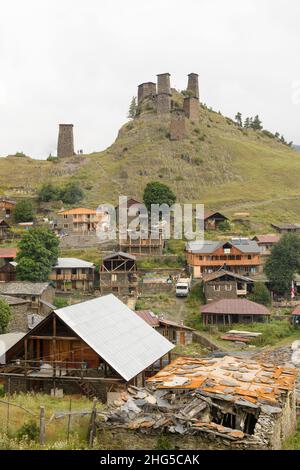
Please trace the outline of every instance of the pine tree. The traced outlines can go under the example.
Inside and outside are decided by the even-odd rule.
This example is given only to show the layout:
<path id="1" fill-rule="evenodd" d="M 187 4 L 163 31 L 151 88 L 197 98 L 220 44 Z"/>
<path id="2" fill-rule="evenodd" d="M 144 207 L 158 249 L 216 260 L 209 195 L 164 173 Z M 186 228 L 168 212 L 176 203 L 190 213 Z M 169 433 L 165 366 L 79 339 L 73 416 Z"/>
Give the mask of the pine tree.
<path id="1" fill-rule="evenodd" d="M 263 128 L 261 120 L 260 120 L 258 115 L 256 115 L 253 120 L 252 122 L 252 126 L 251 127 L 255 130 L 262 130 Z"/>
<path id="2" fill-rule="evenodd" d="M 137 108 L 136 97 L 134 96 L 131 101 L 128 113 L 128 118 L 133 119 L 136 117 L 137 112 Z"/>
<path id="3" fill-rule="evenodd" d="M 244 126 L 247 130 L 250 126 L 250 118 L 248 117 L 245 119 Z"/>
<path id="4" fill-rule="evenodd" d="M 240 127 L 243 127 L 242 116 L 243 115 L 239 112 L 238 112 L 235 117 L 235 119 L 237 123 Z"/>

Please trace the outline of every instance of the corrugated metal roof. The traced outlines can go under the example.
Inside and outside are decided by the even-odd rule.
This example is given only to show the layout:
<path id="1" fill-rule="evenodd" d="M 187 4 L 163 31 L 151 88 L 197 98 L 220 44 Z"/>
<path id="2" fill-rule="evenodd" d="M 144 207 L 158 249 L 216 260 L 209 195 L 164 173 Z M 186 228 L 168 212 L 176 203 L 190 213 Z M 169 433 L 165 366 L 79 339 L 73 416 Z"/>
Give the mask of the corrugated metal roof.
<path id="1" fill-rule="evenodd" d="M 197 254 L 210 254 L 214 252 L 218 249 L 223 247 L 225 245 L 231 245 L 239 250 L 243 253 L 251 253 L 251 254 L 255 253 L 259 254 L 261 251 L 256 241 L 247 239 L 232 239 L 232 240 L 217 242 L 219 241 L 211 241 L 207 240 L 203 241 L 194 241 L 186 243 L 186 251 L 188 251 Z"/>
<path id="2" fill-rule="evenodd" d="M 14 332 L 16 333 L 12 333 L 4 334 L 0 335 L 0 364 L 5 364 L 6 362 L 6 352 L 25 336 L 25 333 L 21 332 Z"/>
<path id="3" fill-rule="evenodd" d="M 17 248 L 0 248 L 0 258 L 15 258 L 17 255 Z"/>
<path id="4" fill-rule="evenodd" d="M 228 314 L 251 315 L 270 315 L 269 310 L 263 305 L 250 301 L 246 299 L 222 299 L 203 306 L 201 309 L 202 313 L 221 314 Z"/>
<path id="5" fill-rule="evenodd" d="M 62 268 L 93 268 L 94 264 L 90 262 L 76 258 L 58 258 L 57 264 L 54 267 L 59 269 Z"/>
<path id="6" fill-rule="evenodd" d="M 152 311 L 148 310 L 139 310 L 134 312 L 147 323 L 152 327 L 158 327 L 160 323 L 158 318 Z"/>
<path id="7" fill-rule="evenodd" d="M 63 321 L 112 367 L 116 371 L 127 381 L 129 381 L 174 348 L 173 344 L 157 332 L 112 294 L 54 311 L 58 317 Z"/>
<path id="8" fill-rule="evenodd" d="M 223 269 L 221 269 L 212 273 L 207 274 L 203 274 L 203 281 L 205 282 L 209 282 L 221 278 L 219 277 L 223 277 L 225 275 L 231 276 L 232 278 L 246 282 L 252 282 L 252 280 L 251 278 L 236 274 L 237 273 Z"/>
<path id="9" fill-rule="evenodd" d="M 253 240 L 254 240 L 261 244 L 274 244 L 279 242 L 280 240 L 280 236 L 278 235 L 258 235 L 253 238 Z"/>

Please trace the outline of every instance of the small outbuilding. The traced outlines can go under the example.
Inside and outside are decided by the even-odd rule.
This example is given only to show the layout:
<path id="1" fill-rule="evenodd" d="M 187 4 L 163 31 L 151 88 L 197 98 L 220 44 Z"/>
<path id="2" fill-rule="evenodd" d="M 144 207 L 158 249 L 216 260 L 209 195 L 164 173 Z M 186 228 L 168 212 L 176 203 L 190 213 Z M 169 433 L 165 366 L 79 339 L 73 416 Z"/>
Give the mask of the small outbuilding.
<path id="1" fill-rule="evenodd" d="M 203 323 L 206 325 L 220 324 L 225 325 L 229 325 L 239 323 L 244 323 L 263 322 L 268 320 L 270 316 L 269 310 L 263 305 L 244 299 L 223 299 L 211 303 L 202 307 L 201 310 Z"/>

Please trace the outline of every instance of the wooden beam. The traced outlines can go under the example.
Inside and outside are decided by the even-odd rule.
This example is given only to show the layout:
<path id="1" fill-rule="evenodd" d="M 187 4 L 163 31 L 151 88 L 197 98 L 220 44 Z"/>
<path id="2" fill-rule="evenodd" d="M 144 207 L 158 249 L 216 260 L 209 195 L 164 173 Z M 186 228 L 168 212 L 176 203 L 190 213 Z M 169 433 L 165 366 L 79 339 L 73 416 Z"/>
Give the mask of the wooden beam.
<path id="1" fill-rule="evenodd" d="M 52 340 L 54 339 L 59 340 L 72 341 L 76 341 L 80 338 L 76 337 L 72 337 L 56 336 L 42 336 L 34 335 L 29 337 L 32 339 L 41 340 Z"/>

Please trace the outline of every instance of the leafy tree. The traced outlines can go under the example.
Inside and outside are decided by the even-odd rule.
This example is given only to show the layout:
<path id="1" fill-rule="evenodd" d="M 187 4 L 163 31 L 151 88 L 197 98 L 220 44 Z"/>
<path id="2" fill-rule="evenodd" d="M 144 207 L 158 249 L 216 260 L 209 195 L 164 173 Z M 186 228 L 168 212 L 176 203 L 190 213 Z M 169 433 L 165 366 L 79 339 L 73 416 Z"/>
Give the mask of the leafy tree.
<path id="1" fill-rule="evenodd" d="M 242 114 L 239 112 L 238 112 L 235 117 L 235 119 L 237 123 L 240 127 L 243 127 Z"/>
<path id="2" fill-rule="evenodd" d="M 80 183 L 74 182 L 70 182 L 72 183 L 67 184 L 65 188 L 61 191 L 61 198 L 64 203 L 69 204 L 75 204 L 79 202 L 83 199 L 84 195 L 84 193 L 79 184 Z"/>
<path id="3" fill-rule="evenodd" d="M 280 295 L 284 295 L 290 291 L 295 274 L 300 272 L 300 240 L 299 236 L 293 233 L 289 233 L 284 235 L 278 243 L 273 248 L 271 254 L 266 262 L 264 270 L 270 281 L 273 290 Z"/>
<path id="4" fill-rule="evenodd" d="M 136 117 L 137 111 L 137 106 L 136 97 L 134 96 L 131 101 L 128 113 L 128 118 L 133 119 Z"/>
<path id="5" fill-rule="evenodd" d="M 56 186 L 51 183 L 47 183 L 43 185 L 39 191 L 38 195 L 39 201 L 44 202 L 55 201 L 60 200 L 61 196 L 61 189 L 57 186 Z"/>
<path id="6" fill-rule="evenodd" d="M 0 300 L 0 334 L 1 334 L 5 333 L 11 317 L 11 312 L 10 308 L 8 304 L 5 300 L 1 299 Z"/>
<path id="7" fill-rule="evenodd" d="M 256 115 L 253 120 L 251 126 L 254 130 L 262 130 L 263 128 L 261 120 L 260 120 L 258 115 Z"/>
<path id="8" fill-rule="evenodd" d="M 27 222 L 28 222 L 32 221 L 34 217 L 33 208 L 31 201 L 30 201 L 26 199 L 19 201 L 16 205 L 14 211 L 14 219 L 16 223 Z"/>
<path id="9" fill-rule="evenodd" d="M 145 205 L 150 212 L 151 208 L 151 204 L 157 204 L 161 205 L 163 204 L 167 204 L 171 207 L 176 201 L 176 197 L 172 190 L 166 185 L 162 183 L 158 182 L 152 182 L 147 184 L 145 188 L 143 198 Z"/>
<path id="10" fill-rule="evenodd" d="M 57 262 L 59 251 L 59 239 L 48 229 L 43 227 L 39 227 L 30 230 L 24 234 L 19 243 L 19 249 L 16 261 L 17 261 L 17 276 L 18 280 L 36 282 L 46 282 L 53 267 Z"/>
<path id="11" fill-rule="evenodd" d="M 254 284 L 253 292 L 252 293 L 249 297 L 253 302 L 256 302 L 264 305 L 267 306 L 271 304 L 271 296 L 269 291 L 265 285 L 264 283 L 259 283 L 259 282 Z"/>

